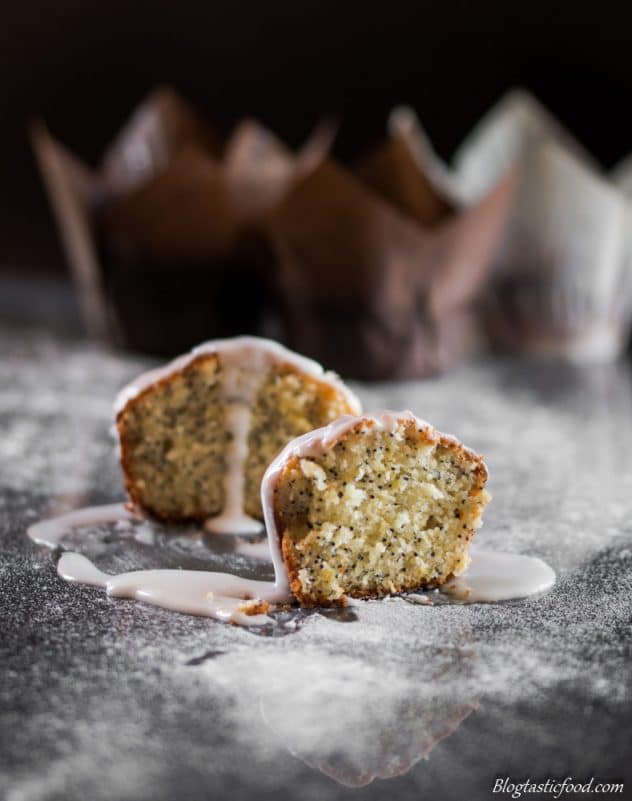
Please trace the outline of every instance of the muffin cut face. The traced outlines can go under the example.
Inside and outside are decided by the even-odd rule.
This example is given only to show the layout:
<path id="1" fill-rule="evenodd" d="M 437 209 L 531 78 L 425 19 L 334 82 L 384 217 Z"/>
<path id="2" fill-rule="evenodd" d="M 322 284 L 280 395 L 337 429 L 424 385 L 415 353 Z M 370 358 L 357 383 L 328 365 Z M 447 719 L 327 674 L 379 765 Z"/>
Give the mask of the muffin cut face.
<path id="1" fill-rule="evenodd" d="M 222 479 L 225 473 L 224 453 L 230 440 L 230 433 L 223 418 L 219 382 L 220 364 L 216 354 L 196 358 L 180 372 L 148 388 L 128 403 L 117 419 L 126 489 L 133 502 L 156 517 L 169 520 L 202 519 L 219 514 L 224 505 L 225 495 Z"/>
<path id="2" fill-rule="evenodd" d="M 260 492 L 262 478 L 269 464 L 288 442 L 298 436 L 330 422 L 347 413 L 350 406 L 349 399 L 342 395 L 336 387 L 301 374 L 289 365 L 280 365 L 267 373 L 256 396 L 252 411 L 248 440 L 248 454 L 245 464 L 245 509 L 247 513 L 262 519 L 262 510 Z"/>
<path id="3" fill-rule="evenodd" d="M 210 519 L 226 513 L 243 513 L 261 520 L 260 483 L 267 466 L 289 440 L 358 408 L 357 399 L 331 374 L 327 374 L 317 365 L 264 340 L 240 337 L 224 349 L 222 341 L 201 347 L 200 352 L 140 381 L 136 391 L 127 391 L 119 405 L 117 422 L 126 487 L 132 502 L 153 516 L 170 521 Z"/>
<path id="4" fill-rule="evenodd" d="M 484 488 L 487 474 L 483 459 L 409 414 L 386 413 L 379 417 L 347 418 L 289 445 L 273 464 L 264 480 L 263 494 L 270 498 L 271 514 L 293 592 L 302 605 L 343 605 L 348 597 L 379 597 L 416 588 L 438 586 L 468 565 L 467 546 L 481 522 L 482 512 L 490 497 Z"/>

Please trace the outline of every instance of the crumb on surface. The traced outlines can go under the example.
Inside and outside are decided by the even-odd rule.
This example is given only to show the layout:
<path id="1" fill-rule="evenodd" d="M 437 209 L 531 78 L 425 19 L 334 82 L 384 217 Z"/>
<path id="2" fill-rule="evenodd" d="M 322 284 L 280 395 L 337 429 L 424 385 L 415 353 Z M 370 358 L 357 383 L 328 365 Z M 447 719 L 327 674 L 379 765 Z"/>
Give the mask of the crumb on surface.
<path id="1" fill-rule="evenodd" d="M 238 611 L 249 616 L 252 616 L 261 614 L 265 614 L 270 610 L 271 606 L 269 602 L 258 599 L 253 599 L 247 600 L 237 606 Z"/>

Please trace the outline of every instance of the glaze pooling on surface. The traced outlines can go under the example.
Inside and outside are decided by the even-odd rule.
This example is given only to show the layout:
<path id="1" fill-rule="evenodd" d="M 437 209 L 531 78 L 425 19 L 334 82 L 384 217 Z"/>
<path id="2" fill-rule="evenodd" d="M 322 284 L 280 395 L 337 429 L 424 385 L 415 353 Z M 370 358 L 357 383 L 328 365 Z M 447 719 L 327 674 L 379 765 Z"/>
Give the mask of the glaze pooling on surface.
<path id="1" fill-rule="evenodd" d="M 86 526 L 137 520 L 138 516 L 131 512 L 124 503 L 116 503 L 107 505 L 82 508 L 57 517 L 40 521 L 30 526 L 27 530 L 27 536 L 35 543 L 52 548 L 58 547 L 62 538 L 72 529 Z"/>
<path id="2" fill-rule="evenodd" d="M 359 400 L 334 373 L 328 372 L 317 362 L 297 354 L 270 340 L 247 336 L 230 339 L 209 341 L 198 346 L 189 353 L 178 357 L 167 365 L 144 373 L 120 391 L 113 406 L 117 416 L 129 401 L 151 386 L 186 368 L 197 357 L 207 354 L 217 354 L 221 363 L 220 392 L 227 409 L 225 421 L 231 440 L 226 453 L 226 471 L 224 479 L 225 505 L 221 514 L 208 520 L 205 526 L 209 532 L 220 534 L 253 534 L 263 531 L 262 523 L 244 513 L 244 468 L 248 453 L 247 441 L 251 418 L 251 410 L 259 390 L 270 368 L 275 365 L 287 364 L 307 375 L 329 384 L 344 396 L 351 408 L 358 413 L 361 408 Z"/>
<path id="3" fill-rule="evenodd" d="M 244 601 L 259 600 L 273 604 L 286 603 L 292 599 L 273 582 L 254 581 L 226 573 L 192 570 L 139 570 L 112 576 L 101 571 L 85 556 L 74 552 L 65 552 L 61 557 L 57 566 L 58 574 L 67 581 L 105 588 L 107 596 L 133 599 L 182 613 L 210 617 L 244 626 L 256 626 L 274 622 L 265 614 L 246 614 Z"/>
<path id="4" fill-rule="evenodd" d="M 132 571 L 113 576 L 102 572 L 84 555 L 69 551 L 62 554 L 57 566 L 58 574 L 67 581 L 105 588 L 109 596 L 131 598 L 182 613 L 212 617 L 222 621 L 248 626 L 256 626 L 272 622 L 271 618 L 264 614 L 248 615 L 242 608 L 246 600 L 258 600 L 272 604 L 290 603 L 292 599 L 283 562 L 275 564 L 275 582 L 246 579 L 229 573 L 194 570 L 165 569 Z M 62 538 L 74 529 L 124 521 L 136 521 L 140 519 L 127 510 L 123 503 L 80 509 L 53 519 L 41 521 L 29 527 L 26 534 L 35 542 L 54 549 L 59 546 Z M 254 543 L 236 541 L 234 552 L 260 559 L 268 559 L 269 547 L 266 542 Z"/>
<path id="5" fill-rule="evenodd" d="M 453 578 L 441 587 L 441 592 L 457 600 L 473 603 L 480 602 L 496 602 L 523 598 L 544 592 L 552 588 L 555 583 L 556 575 L 552 568 L 540 559 L 523 555 L 472 548 L 470 552 L 471 560 L 467 569 L 459 576 Z"/>

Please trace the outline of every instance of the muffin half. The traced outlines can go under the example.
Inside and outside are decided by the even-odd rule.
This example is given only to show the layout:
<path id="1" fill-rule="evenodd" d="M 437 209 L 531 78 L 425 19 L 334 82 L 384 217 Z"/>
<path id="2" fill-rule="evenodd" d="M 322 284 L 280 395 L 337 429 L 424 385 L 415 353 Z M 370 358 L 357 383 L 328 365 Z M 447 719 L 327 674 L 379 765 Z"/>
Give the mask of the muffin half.
<path id="1" fill-rule="evenodd" d="M 480 525 L 483 510 L 490 498 L 485 488 L 488 473 L 482 458 L 451 437 L 441 434 L 409 412 L 387 412 L 359 417 L 347 416 L 328 426 L 305 435 L 288 444 L 267 470 L 262 483 L 262 497 L 270 546 L 280 548 L 293 594 L 303 606 L 345 605 L 348 598 L 378 597 L 423 587 L 437 587 L 466 568 L 468 544 Z"/>
<path id="2" fill-rule="evenodd" d="M 267 340 L 249 337 L 207 342 L 163 368 L 145 374 L 124 389 L 117 400 L 117 424 L 126 489 L 133 503 L 150 515 L 167 521 L 208 520 L 210 529 L 240 533 L 251 528 L 252 519 L 261 520 L 260 483 L 266 467 L 289 440 L 346 414 L 359 412 L 359 402 L 334 374 L 325 372 L 321 366 Z"/>

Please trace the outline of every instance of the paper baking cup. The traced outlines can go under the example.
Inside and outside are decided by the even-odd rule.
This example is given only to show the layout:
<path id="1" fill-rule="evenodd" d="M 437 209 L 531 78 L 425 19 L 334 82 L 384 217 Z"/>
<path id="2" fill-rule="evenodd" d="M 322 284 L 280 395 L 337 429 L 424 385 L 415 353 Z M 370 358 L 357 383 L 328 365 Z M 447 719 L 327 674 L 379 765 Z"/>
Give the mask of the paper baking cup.
<path id="1" fill-rule="evenodd" d="M 496 343 L 534 355 L 563 358 L 575 361 L 607 361 L 616 357 L 625 346 L 628 330 L 629 259 L 626 252 L 626 229 L 629 219 L 626 200 L 616 188 L 590 170 L 568 151 L 551 141 L 533 145 L 523 157 L 518 186 L 495 266 L 495 276 L 490 301 L 490 334 Z"/>

